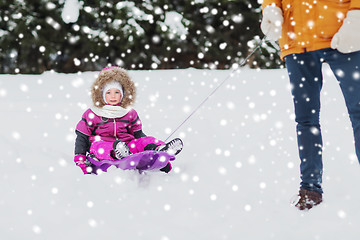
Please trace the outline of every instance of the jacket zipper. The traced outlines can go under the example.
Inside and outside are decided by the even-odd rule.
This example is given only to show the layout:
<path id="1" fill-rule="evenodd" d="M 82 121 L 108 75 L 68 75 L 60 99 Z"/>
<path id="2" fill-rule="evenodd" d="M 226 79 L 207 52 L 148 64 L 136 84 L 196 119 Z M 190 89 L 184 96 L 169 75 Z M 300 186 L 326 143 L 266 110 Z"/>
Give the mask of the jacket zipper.
<path id="1" fill-rule="evenodd" d="M 118 139 L 116 133 L 116 122 L 114 118 L 114 136 L 117 141 Z"/>

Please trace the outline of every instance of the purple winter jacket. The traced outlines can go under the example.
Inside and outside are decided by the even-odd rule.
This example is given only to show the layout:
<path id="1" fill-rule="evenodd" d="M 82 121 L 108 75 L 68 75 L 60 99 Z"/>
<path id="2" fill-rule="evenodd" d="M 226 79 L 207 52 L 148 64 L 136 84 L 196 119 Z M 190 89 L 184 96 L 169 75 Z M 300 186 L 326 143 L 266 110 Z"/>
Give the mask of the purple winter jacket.
<path id="1" fill-rule="evenodd" d="M 89 151 L 91 143 L 99 139 L 110 142 L 114 142 L 115 140 L 119 140 L 123 141 L 127 143 L 136 138 L 136 133 L 142 133 L 142 124 L 136 111 L 132 109 L 124 116 L 120 118 L 113 118 L 115 119 L 105 118 L 97 115 L 89 108 L 82 116 L 82 118 L 79 122 L 76 127 L 76 131 L 77 137 L 75 143 L 75 155 L 80 154 L 85 155 Z"/>

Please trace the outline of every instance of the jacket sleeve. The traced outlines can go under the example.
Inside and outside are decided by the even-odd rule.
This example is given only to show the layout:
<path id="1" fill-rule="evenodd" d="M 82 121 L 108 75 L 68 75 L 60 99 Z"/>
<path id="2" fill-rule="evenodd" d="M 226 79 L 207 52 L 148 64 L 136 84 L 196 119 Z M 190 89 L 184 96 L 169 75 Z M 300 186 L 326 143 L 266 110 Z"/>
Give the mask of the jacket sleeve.
<path id="1" fill-rule="evenodd" d="M 87 151 L 88 153 L 91 145 L 91 144 L 89 140 L 89 136 L 86 135 L 82 133 L 77 130 L 75 131 L 77 136 L 75 142 L 75 155 L 86 155 Z"/>
<path id="2" fill-rule="evenodd" d="M 130 117 L 130 126 L 131 130 L 135 135 L 135 131 L 136 132 L 142 131 L 142 123 L 137 113 L 134 109 L 130 110 L 132 111 Z"/>
<path id="3" fill-rule="evenodd" d="M 77 124 L 75 132 L 77 136 L 75 142 L 75 155 L 80 155 L 78 154 L 85 155 L 89 150 L 91 145 L 89 139 L 90 136 L 93 135 L 94 129 L 94 125 L 96 124 L 93 124 L 92 119 L 94 118 L 94 114 L 91 110 L 87 110 L 82 116 L 82 118 Z"/>
<path id="4" fill-rule="evenodd" d="M 360 10 L 360 0 L 351 0 L 350 6 L 349 10 Z"/>
<path id="5" fill-rule="evenodd" d="M 146 137 L 146 134 L 141 130 L 137 131 L 134 132 L 134 136 L 137 140 L 139 138 Z"/>
<path id="6" fill-rule="evenodd" d="M 262 7 L 263 10 L 266 6 L 270 5 L 274 5 L 280 8 L 282 8 L 282 0 L 263 0 Z"/>
<path id="7" fill-rule="evenodd" d="M 140 119 L 136 111 L 134 110 L 132 110 L 133 112 L 131 124 L 131 128 L 134 134 L 133 134 L 136 139 L 148 136 L 142 131 L 142 124 Z"/>

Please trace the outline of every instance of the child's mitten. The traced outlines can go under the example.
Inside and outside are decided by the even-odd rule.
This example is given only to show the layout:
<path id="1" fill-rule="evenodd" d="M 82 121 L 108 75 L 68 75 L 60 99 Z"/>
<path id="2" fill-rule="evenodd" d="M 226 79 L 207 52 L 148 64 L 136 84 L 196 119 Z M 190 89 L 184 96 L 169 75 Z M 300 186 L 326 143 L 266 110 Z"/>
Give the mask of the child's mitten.
<path id="1" fill-rule="evenodd" d="M 84 155 L 75 155 L 74 160 L 75 164 L 80 167 L 84 174 L 89 174 L 89 172 L 87 170 L 87 166 L 85 162 L 86 158 L 86 156 Z"/>

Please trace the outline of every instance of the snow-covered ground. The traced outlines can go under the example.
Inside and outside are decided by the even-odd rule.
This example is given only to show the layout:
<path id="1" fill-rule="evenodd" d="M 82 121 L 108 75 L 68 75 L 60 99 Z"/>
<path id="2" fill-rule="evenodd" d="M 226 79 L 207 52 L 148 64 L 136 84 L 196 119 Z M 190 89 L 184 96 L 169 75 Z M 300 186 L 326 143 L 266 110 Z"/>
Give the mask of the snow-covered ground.
<path id="1" fill-rule="evenodd" d="M 286 70 L 254 70 L 242 69 L 211 97 L 206 103 L 175 135 L 183 138 L 185 147 L 174 163 L 174 170 L 167 175 L 162 173 L 150 173 L 143 177 L 134 172 L 110 168 L 108 173 L 84 176 L 79 168 L 73 164 L 74 128 L 82 114 L 91 103 L 88 93 L 97 73 L 61 74 L 48 72 L 41 75 L 0 75 L 0 108 L 1 116 L 0 149 L 2 156 L 0 163 L 0 238 L 5 240 L 30 239 L 95 239 L 142 239 L 146 240 L 223 239 L 342 239 L 351 240 L 360 237 L 360 194 L 359 190 L 360 168 L 354 152 L 352 131 L 341 92 L 335 79 L 326 66 L 325 81 L 322 94 L 322 111 L 321 118 L 324 142 L 324 203 L 308 212 L 301 212 L 290 205 L 291 198 L 298 193 L 299 173 L 293 108 Z M 141 116 L 145 134 L 165 139 L 190 113 L 231 71 L 221 70 L 203 70 L 188 69 L 180 70 L 129 71 L 138 86 L 138 96 L 135 108 Z"/>

